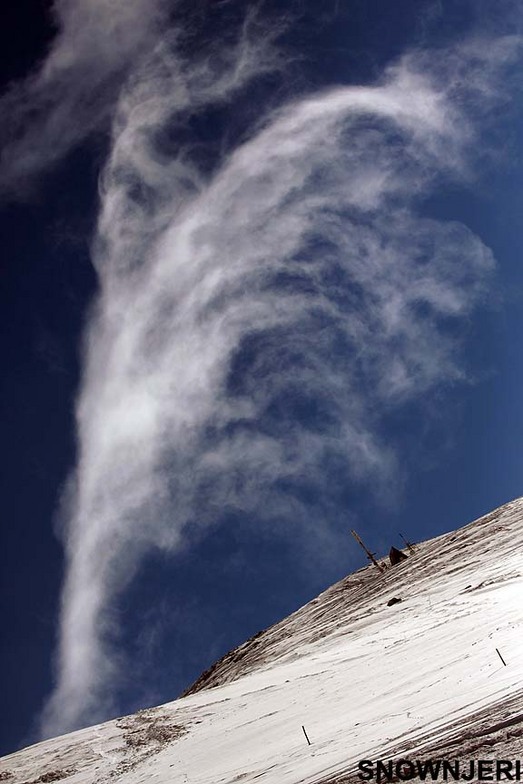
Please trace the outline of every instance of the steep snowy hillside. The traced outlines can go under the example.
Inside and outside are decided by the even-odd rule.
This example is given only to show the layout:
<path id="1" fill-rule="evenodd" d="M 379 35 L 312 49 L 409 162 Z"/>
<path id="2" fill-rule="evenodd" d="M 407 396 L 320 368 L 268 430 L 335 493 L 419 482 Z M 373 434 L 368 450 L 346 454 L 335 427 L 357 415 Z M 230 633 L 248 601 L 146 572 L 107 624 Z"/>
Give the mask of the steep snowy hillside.
<path id="1" fill-rule="evenodd" d="M 75 784 L 102 782 L 191 784 L 262 783 L 267 784 L 339 784 L 358 781 L 358 760 L 496 759 L 513 760 L 523 757 L 523 499 L 519 499 L 460 529 L 418 545 L 415 554 L 382 574 L 371 565 L 340 581 L 294 614 L 231 652 L 200 678 L 184 697 L 171 703 L 27 748 L 0 761 L 0 780 L 14 784 L 59 781 Z M 402 600 L 389 606 L 392 597 Z"/>

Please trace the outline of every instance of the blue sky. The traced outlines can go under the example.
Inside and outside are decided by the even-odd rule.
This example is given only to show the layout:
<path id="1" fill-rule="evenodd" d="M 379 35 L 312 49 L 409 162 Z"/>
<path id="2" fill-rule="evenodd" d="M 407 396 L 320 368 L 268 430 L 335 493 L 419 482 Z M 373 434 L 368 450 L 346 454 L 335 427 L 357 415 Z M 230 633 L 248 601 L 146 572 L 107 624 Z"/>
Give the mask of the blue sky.
<path id="1" fill-rule="evenodd" d="M 2 753 L 51 734 L 174 698 L 214 660 L 364 562 L 347 532 L 354 526 L 376 552 L 400 545 L 399 531 L 415 541 L 452 529 L 521 494 L 521 218 L 521 97 L 517 84 L 521 16 L 510 3 L 418 3 L 339 2 L 269 3 L 248 10 L 236 3 L 165 3 L 100 3 L 95 17 L 84 2 L 55 5 L 55 39 L 48 10 L 33 2 L 13 9 L 6 29 L 1 166 L 3 413 L 6 446 L 3 460 L 2 675 L 5 698 Z"/>

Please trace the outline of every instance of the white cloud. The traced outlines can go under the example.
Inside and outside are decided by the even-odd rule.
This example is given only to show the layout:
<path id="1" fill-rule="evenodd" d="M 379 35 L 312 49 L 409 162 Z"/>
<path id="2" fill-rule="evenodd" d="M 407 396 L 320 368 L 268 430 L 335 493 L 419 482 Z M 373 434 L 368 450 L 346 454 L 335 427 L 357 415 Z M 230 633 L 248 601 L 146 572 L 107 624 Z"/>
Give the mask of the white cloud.
<path id="1" fill-rule="evenodd" d="M 54 0 L 53 15 L 58 31 L 50 50 L 39 68 L 25 79 L 12 84 L 0 99 L 0 113 L 3 118 L 1 142 L 2 154 L 0 165 L 0 194 L 3 198 L 23 195 L 34 186 L 35 179 L 60 160 L 74 147 L 94 131 L 109 123 L 112 109 L 129 70 L 154 43 L 168 13 L 170 3 L 164 0 Z"/>
<path id="2" fill-rule="evenodd" d="M 273 64 L 267 41 L 258 47 L 248 34 L 226 58 L 183 63 L 164 45 L 134 75 L 117 109 L 113 148 L 104 181 L 97 259 L 101 292 L 86 339 L 86 364 L 78 407 L 79 457 L 70 500 L 57 687 L 43 716 L 44 733 L 53 734 L 104 715 L 106 696 L 119 664 L 112 642 L 112 608 L 148 549 L 182 547 L 188 526 L 210 527 L 228 509 L 238 510 L 264 525 L 299 525 L 322 537 L 296 487 L 306 486 L 321 497 L 329 454 L 342 461 L 350 481 L 382 483 L 394 474 L 395 454 L 381 439 L 380 424 L 384 413 L 463 375 L 455 325 L 468 317 L 485 295 L 493 264 L 491 253 L 465 226 L 418 217 L 415 204 L 443 172 L 466 173 L 465 147 L 476 137 L 468 118 L 488 99 L 488 80 L 513 44 L 501 41 L 472 54 L 465 48 L 444 54 L 452 77 L 441 75 L 440 53 L 411 55 L 390 69 L 382 83 L 369 87 L 341 87 L 296 100 L 266 118 L 252 137 L 226 156 L 211 177 L 198 167 L 197 149 L 182 144 L 170 158 L 154 142 L 161 127 L 180 127 L 193 115 L 217 105 L 233 107 L 238 92 Z"/>

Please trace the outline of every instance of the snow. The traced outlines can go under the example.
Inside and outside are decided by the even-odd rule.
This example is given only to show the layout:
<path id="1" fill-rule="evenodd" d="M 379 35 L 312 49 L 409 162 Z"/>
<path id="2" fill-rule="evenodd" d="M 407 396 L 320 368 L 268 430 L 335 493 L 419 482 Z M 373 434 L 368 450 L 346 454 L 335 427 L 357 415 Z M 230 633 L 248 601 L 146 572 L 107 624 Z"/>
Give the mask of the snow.
<path id="1" fill-rule="evenodd" d="M 0 760 L 0 779 L 15 783 L 56 780 L 74 784 L 101 782 L 192 784 L 298 784 L 324 784 L 356 780 L 358 760 L 419 759 L 517 759 L 523 751 L 523 645 L 523 499 L 519 499 L 460 529 L 416 546 L 416 553 L 382 574 L 371 565 L 342 580 L 289 617 L 225 657 L 196 683 L 198 690 L 169 704 L 32 746 Z M 392 597 L 402 598 L 400 603 L 386 606 Z M 311 742 L 308 746 L 302 724 Z"/>

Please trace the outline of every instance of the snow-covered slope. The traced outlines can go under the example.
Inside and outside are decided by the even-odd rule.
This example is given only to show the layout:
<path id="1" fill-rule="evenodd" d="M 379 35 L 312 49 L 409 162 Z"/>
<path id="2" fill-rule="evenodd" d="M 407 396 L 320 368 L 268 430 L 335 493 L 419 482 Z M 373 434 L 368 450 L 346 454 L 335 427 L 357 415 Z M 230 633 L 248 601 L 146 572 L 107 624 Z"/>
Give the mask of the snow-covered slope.
<path id="1" fill-rule="evenodd" d="M 523 499 L 519 499 L 460 529 L 418 545 L 415 554 L 382 574 L 372 565 L 348 576 L 283 621 L 231 652 L 200 678 L 185 697 L 168 704 L 32 746 L 0 760 L 0 780 L 10 783 L 60 781 L 75 784 L 113 782 L 175 784 L 248 784 L 339 784 L 356 781 L 359 759 L 520 759 L 523 755 Z M 402 600 L 389 606 L 391 597 Z"/>

